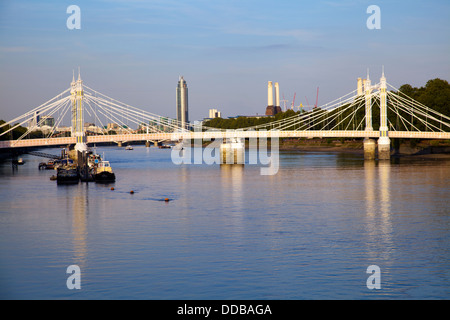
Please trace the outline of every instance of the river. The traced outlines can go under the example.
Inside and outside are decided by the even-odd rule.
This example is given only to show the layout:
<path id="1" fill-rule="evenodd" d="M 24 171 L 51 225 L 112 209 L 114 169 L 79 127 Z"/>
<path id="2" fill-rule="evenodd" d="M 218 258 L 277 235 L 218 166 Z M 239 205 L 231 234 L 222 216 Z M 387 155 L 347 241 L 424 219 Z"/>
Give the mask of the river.
<path id="1" fill-rule="evenodd" d="M 0 162 L 0 298 L 5 299 L 339 299 L 450 299 L 450 161 L 413 161 L 401 159 L 384 162 L 364 161 L 360 155 L 331 152 L 280 152 L 280 169 L 276 175 L 260 175 L 260 165 L 233 166 L 173 164 L 170 156 L 171 150 L 135 146 L 134 151 L 116 147 L 98 147 L 97 151 L 110 161 L 118 179 L 112 184 L 80 183 L 76 185 L 59 185 L 49 179 L 54 171 L 38 170 L 38 164 L 45 159 L 24 155 L 26 163 L 13 171 L 10 161 Z M 65 282 L 71 274 L 65 272 L 70 265 L 79 265 L 81 289 L 69 290 Z M 367 267 L 379 266 L 378 289 L 369 289 Z M 59 149 L 45 149 L 44 152 L 59 154 Z"/>

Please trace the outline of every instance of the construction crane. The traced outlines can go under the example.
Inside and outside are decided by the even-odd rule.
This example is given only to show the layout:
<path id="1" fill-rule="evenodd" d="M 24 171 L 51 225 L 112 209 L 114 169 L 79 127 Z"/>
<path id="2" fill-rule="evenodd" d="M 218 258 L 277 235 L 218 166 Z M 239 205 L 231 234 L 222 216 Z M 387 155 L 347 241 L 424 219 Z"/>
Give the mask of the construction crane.
<path id="1" fill-rule="evenodd" d="M 316 101 L 314 107 L 312 108 L 317 108 L 318 106 L 318 99 L 319 91 L 319 87 L 317 87 Z M 305 97 L 306 101 L 309 108 L 310 105 L 306 96 Z"/>
<path id="2" fill-rule="evenodd" d="M 296 93 L 295 91 L 294 95 L 291 107 L 292 110 L 294 110 L 295 102 Z"/>
<path id="3" fill-rule="evenodd" d="M 306 96 L 305 97 L 308 107 L 310 106 L 308 100 Z"/>

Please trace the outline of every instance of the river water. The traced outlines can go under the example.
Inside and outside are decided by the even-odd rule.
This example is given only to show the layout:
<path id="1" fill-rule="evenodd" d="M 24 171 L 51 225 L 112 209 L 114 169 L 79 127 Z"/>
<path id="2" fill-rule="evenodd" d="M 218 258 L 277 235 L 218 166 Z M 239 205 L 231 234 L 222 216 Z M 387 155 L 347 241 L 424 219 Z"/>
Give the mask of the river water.
<path id="1" fill-rule="evenodd" d="M 59 185 L 49 179 L 53 171 L 37 170 L 42 158 L 23 156 L 26 164 L 13 171 L 10 162 L 0 162 L 0 298 L 5 299 L 390 299 L 450 299 L 450 293 L 450 161 L 364 161 L 360 155 L 338 153 L 286 152 L 280 154 L 280 168 L 276 175 L 260 175 L 260 165 L 230 166 L 173 164 L 170 150 L 136 146 L 132 151 L 114 147 L 96 148 L 110 162 L 117 177 L 115 184 L 80 183 L 76 185 Z M 65 272 L 70 265 L 79 265 L 81 289 L 69 290 L 65 282 L 71 274 Z M 369 289 L 367 267 L 378 265 L 380 289 Z M 44 152 L 59 154 L 59 149 L 45 149 Z"/>

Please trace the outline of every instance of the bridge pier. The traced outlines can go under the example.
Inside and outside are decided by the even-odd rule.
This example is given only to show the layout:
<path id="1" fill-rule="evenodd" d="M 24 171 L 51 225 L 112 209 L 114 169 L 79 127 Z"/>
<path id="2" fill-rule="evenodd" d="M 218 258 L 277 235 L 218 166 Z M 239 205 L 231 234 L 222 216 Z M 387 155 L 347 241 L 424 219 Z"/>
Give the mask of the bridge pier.
<path id="1" fill-rule="evenodd" d="M 376 149 L 376 144 L 374 139 L 366 138 L 364 140 L 364 159 L 367 160 L 373 160 L 375 159 Z"/>
<path id="2" fill-rule="evenodd" d="M 389 160 L 391 151 L 390 148 L 390 141 L 389 137 L 385 136 L 384 137 L 380 137 L 378 140 L 378 159 L 381 160 Z"/>
<path id="3" fill-rule="evenodd" d="M 234 138 L 232 139 L 226 139 L 220 146 L 220 158 L 221 164 L 245 164 L 245 145 L 240 138 Z"/>
<path id="4" fill-rule="evenodd" d="M 147 140 L 145 143 L 145 145 L 148 149 L 150 146 L 150 141 Z"/>
<path id="5" fill-rule="evenodd" d="M 122 147 L 122 143 L 120 140 L 118 143 L 117 141 L 118 147 Z"/>

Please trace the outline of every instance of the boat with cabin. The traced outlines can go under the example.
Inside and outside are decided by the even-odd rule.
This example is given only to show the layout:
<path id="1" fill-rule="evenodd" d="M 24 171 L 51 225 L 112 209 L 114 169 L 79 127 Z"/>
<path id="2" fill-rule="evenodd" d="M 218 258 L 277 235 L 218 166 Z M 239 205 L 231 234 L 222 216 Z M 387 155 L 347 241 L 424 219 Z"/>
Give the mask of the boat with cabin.
<path id="1" fill-rule="evenodd" d="M 112 169 L 110 164 L 109 161 L 102 160 L 97 163 L 97 164 L 94 168 L 94 174 L 93 174 L 95 183 L 96 182 L 114 182 L 115 180 L 115 174 Z"/>

